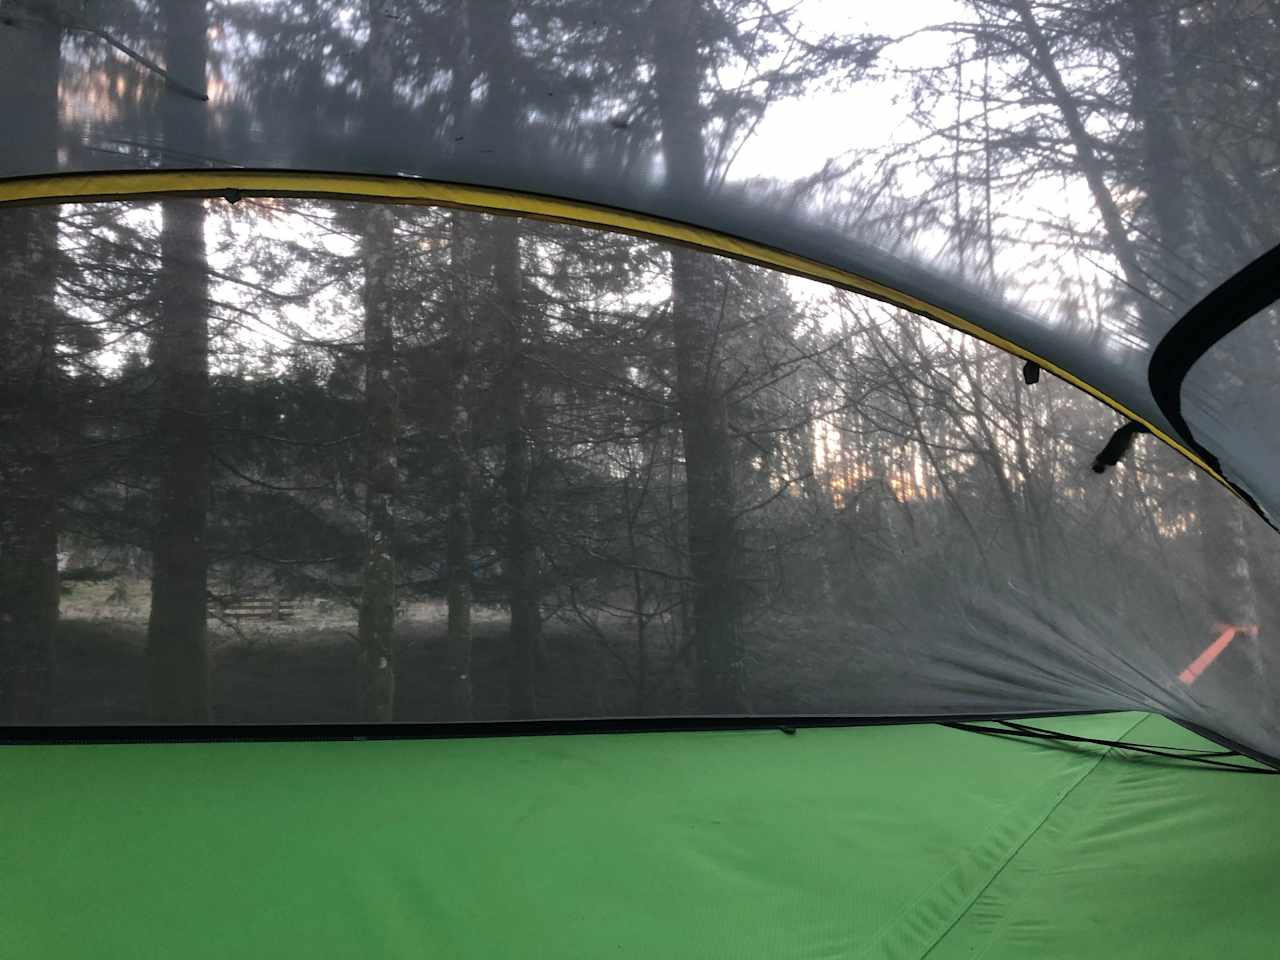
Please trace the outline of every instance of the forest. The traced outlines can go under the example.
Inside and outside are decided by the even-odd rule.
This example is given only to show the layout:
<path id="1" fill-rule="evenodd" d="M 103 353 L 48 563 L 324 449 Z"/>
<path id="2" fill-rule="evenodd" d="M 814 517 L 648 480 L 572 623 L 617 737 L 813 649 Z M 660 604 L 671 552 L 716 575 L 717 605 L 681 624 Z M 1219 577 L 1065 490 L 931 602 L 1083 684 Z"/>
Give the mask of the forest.
<path id="1" fill-rule="evenodd" d="M 0 208 L 0 718 L 9 723 L 390 721 L 641 715 L 829 713 L 886 716 L 1165 705 L 1187 695 L 1177 677 L 1224 623 L 1250 630 L 1195 687 L 1197 702 L 1228 711 L 1228 688 L 1274 700 L 1266 626 L 1280 615 L 1275 534 L 1208 476 L 1148 435 L 1103 473 L 1091 468 L 1122 419 L 1094 398 L 988 344 L 873 299 L 686 246 L 540 219 L 451 207 L 234 194 Z M 1170 326 L 1208 287 L 1280 237 L 1280 77 L 1274 72 L 1280 5 L 1266 0 L 954 0 L 931 25 L 890 34 L 764 0 L 114 1 L 85 6 L 22 1 L 0 33 L 5 68 L 42 78 L 48 126 L 21 131 L 19 149 L 55 170 L 82 118 L 147 117 L 157 142 L 198 137 L 214 147 L 260 134 L 304 144 L 346 132 L 353 156 L 391 129 L 447 143 L 485 136 L 517 155 L 545 150 L 686 191 L 739 191 L 921 262 L 1067 329 L 1092 351 L 1120 353 Z M 900 114 L 894 135 L 866 136 L 793 178 L 742 170 L 775 118 L 809 97 L 837 97 L 851 115 L 888 90 Z M 1227 377 L 1272 391 L 1276 317 L 1234 342 Z M 189 110 L 174 85 L 211 92 L 208 110 Z"/>

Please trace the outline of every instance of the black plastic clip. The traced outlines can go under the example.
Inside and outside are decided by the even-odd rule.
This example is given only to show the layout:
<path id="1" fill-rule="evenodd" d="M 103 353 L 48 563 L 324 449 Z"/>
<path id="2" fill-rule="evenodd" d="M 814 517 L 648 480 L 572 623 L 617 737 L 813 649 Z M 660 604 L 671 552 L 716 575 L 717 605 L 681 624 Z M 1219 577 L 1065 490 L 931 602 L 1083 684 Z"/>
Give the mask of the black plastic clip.
<path id="1" fill-rule="evenodd" d="M 1119 428 L 1114 432 L 1103 449 L 1095 458 L 1092 465 L 1093 472 L 1100 474 L 1105 472 L 1107 468 L 1117 465 L 1129 449 L 1135 436 L 1139 434 L 1145 434 L 1150 432 L 1147 427 L 1139 423 L 1130 421 Z"/>

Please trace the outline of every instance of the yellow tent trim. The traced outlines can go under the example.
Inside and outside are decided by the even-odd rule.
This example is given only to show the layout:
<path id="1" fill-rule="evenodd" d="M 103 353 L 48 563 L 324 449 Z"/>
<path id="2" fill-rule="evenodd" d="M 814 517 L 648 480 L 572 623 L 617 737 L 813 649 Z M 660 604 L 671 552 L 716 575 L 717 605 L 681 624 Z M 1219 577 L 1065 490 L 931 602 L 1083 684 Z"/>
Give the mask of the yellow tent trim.
<path id="1" fill-rule="evenodd" d="M 868 296 L 956 329 L 1037 365 L 1135 421 L 1234 492 L 1234 487 L 1190 449 L 1118 401 L 1054 363 L 947 310 L 911 294 L 836 267 L 710 229 L 605 206 L 516 191 L 413 178 L 248 170 L 211 170 L 177 171 L 156 170 L 118 173 L 67 174 L 0 180 L 0 206 L 11 204 L 97 201 L 159 195 L 221 195 L 233 189 L 247 196 L 278 196 L 356 199 L 366 201 L 441 206 L 558 221 L 676 243 L 768 267 Z"/>

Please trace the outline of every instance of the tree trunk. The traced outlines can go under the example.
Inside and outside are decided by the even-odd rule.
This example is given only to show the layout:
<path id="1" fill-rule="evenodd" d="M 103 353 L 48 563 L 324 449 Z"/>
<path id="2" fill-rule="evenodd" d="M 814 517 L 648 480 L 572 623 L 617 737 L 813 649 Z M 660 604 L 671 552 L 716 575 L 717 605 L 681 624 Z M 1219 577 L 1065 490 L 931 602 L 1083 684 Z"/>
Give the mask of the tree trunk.
<path id="1" fill-rule="evenodd" d="M 471 327 L 469 306 L 464 300 L 470 261 L 466 235 L 460 214 L 454 213 L 451 222 L 451 264 L 452 282 L 448 318 L 451 356 L 449 453 L 451 486 L 446 545 L 449 676 L 450 718 L 470 719 L 473 713 L 471 671 L 472 647 L 472 584 L 471 559 L 473 534 L 471 502 L 473 482 L 470 442 L 470 399 Z"/>
<path id="2" fill-rule="evenodd" d="M 505 562 L 510 619 L 509 712 L 514 720 L 536 715 L 535 667 L 541 639 L 542 620 L 539 600 L 537 551 L 531 524 L 531 468 L 529 431 L 530 399 L 528 395 L 526 350 L 521 293 L 518 226 L 514 220 L 498 218 L 493 225 L 494 279 L 498 302 L 498 315 L 503 324 L 504 346 L 501 399 L 505 439 L 505 454 L 502 481 L 506 514 L 506 549 Z"/>
<path id="3" fill-rule="evenodd" d="M 53 691 L 54 640 L 59 604 L 57 505 L 59 481 L 57 439 L 58 370 L 56 365 L 55 318 L 52 302 L 58 219 L 51 209 L 27 208 L 6 216 L 6 240 L 0 247 L 0 282 L 5 310 L 0 367 L 4 395 L 0 395 L 0 428 L 5 438 L 0 449 L 0 523 L 0 719 L 27 721 L 48 719 Z"/>
<path id="4" fill-rule="evenodd" d="M 542 629 L 537 550 L 531 523 L 532 498 L 531 425 L 534 402 L 528 381 L 527 353 L 529 320 L 523 303 L 519 224 L 508 218 L 495 218 L 490 233 L 496 317 L 502 350 L 499 397 L 504 443 L 504 463 L 501 479 L 505 512 L 505 546 L 504 567 L 510 617 L 509 642 L 509 713 L 513 719 L 526 718 L 536 714 L 535 670 Z M 476 68 L 485 75 L 488 89 L 484 127 L 497 141 L 519 150 L 521 122 L 514 80 L 519 67 L 512 26 L 513 8 L 509 0 L 471 1 L 468 17 Z"/>
<path id="5" fill-rule="evenodd" d="M 151 607 L 147 633 L 148 703 L 151 719 L 181 722 L 202 722 L 211 719 L 206 626 L 207 578 L 207 518 L 210 478 L 208 331 L 208 276 L 204 232 L 205 214 L 202 200 L 173 199 L 162 202 L 159 329 L 153 345 L 160 409 L 157 425 L 160 460 L 158 517 L 153 538 Z M 191 86 L 203 89 L 207 54 L 206 17 L 204 0 L 176 0 L 163 6 L 168 68 Z M 166 140 L 199 143 L 206 117 L 201 103 L 166 92 L 162 117 Z"/>
<path id="6" fill-rule="evenodd" d="M 743 647 L 737 630 L 736 531 L 731 449 L 719 376 L 708 370 L 718 364 L 712 328 L 716 307 L 708 295 L 714 282 L 697 254 L 681 250 L 672 250 L 672 309 L 677 360 L 677 404 L 682 430 L 686 478 L 687 513 L 697 686 L 702 709 L 714 713 L 741 713 L 744 709 Z"/>
<path id="7" fill-rule="evenodd" d="M 631 566 L 631 582 L 635 629 L 636 670 L 634 679 L 636 716 L 647 714 L 649 706 L 649 648 L 647 629 L 650 616 L 647 610 L 648 596 L 641 571 L 642 558 L 640 554 L 636 532 L 638 516 L 647 497 L 653 468 L 652 458 L 645 454 L 645 479 L 642 488 L 633 495 L 633 487 L 637 479 L 636 471 L 630 468 L 622 481 L 623 508 L 628 554 L 628 561 Z"/>
<path id="8" fill-rule="evenodd" d="M 0 721 L 36 722 L 50 719 L 54 681 L 54 646 L 59 604 L 57 557 L 59 474 L 57 456 L 58 369 L 56 362 L 57 317 L 53 304 L 56 269 L 58 217 L 54 209 L 30 207 L 8 211 L 0 241 L 0 544 Z M 55 168 L 61 33 L 55 27 L 0 27 L 0 53 L 12 75 L 26 78 L 25 83 L 0 85 L 0 115 L 28 114 L 41 118 L 42 123 L 0 131 L 0 148 L 34 172 Z M 20 112 L 10 99 L 20 95 L 27 101 Z M 39 99 L 33 112 L 30 97 Z"/>
<path id="9" fill-rule="evenodd" d="M 742 713 L 745 708 L 742 641 L 737 628 L 736 531 L 731 451 L 717 345 L 720 311 L 708 257 L 682 248 L 671 250 L 671 311 L 677 359 L 676 390 L 684 449 L 697 689 L 700 709 L 712 713 Z M 654 25 L 654 80 L 662 129 L 663 154 L 668 187 L 675 196 L 702 189 L 707 176 L 700 96 L 702 74 L 693 26 L 700 9 L 700 0 L 655 0 L 650 17 Z"/>
<path id="10" fill-rule="evenodd" d="M 365 719 L 387 723 L 393 719 L 395 691 L 394 647 L 396 628 L 395 504 L 398 493 L 398 393 L 396 378 L 391 279 L 393 274 L 395 217 L 392 207 L 377 204 L 366 211 L 360 246 L 364 277 L 362 299 L 364 313 L 366 472 L 364 505 L 366 516 L 366 552 L 358 617 L 358 639 L 362 664 Z M 386 19 L 379 0 L 368 0 L 367 96 L 375 108 L 388 109 L 393 95 Z"/>
<path id="11" fill-rule="evenodd" d="M 368 210 L 360 245 L 364 272 L 363 305 L 364 311 L 366 475 L 364 504 L 366 515 L 366 550 L 358 619 L 358 635 L 364 674 L 364 702 L 366 719 L 387 722 L 393 718 L 395 685 L 394 670 L 394 643 L 396 628 L 395 500 L 398 492 L 398 408 L 390 283 L 394 250 L 394 213 L 390 206 L 376 206 Z"/>
<path id="12" fill-rule="evenodd" d="M 1125 281 L 1140 297 L 1138 309 L 1145 313 L 1149 308 L 1149 295 L 1147 282 L 1117 203 L 1105 180 L 1104 170 L 1076 104 L 1057 66 L 1048 38 L 1037 19 L 1028 0 L 1008 0 L 1031 44 L 1026 58 L 1046 82 L 1066 129 L 1076 157 L 1076 163 L 1091 191 L 1114 255 L 1121 266 Z"/>

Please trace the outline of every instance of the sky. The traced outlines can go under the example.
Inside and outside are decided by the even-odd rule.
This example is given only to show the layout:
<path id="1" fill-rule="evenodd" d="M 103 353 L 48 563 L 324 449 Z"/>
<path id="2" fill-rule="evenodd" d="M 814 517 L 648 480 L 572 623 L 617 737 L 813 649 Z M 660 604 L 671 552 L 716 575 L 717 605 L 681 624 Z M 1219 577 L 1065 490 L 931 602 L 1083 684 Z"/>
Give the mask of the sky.
<path id="1" fill-rule="evenodd" d="M 883 146 L 888 139 L 911 135 L 912 127 L 904 119 L 905 110 L 901 102 L 906 93 L 900 83 L 864 84 L 855 90 L 823 91 L 775 105 L 738 157 L 735 174 L 742 177 L 763 176 L 797 179 L 820 168 L 825 160 L 855 149 L 873 149 Z M 858 0 L 805 0 L 796 16 L 803 31 L 810 34 L 875 34 L 899 37 L 930 25 L 960 19 L 963 11 L 957 0 L 901 0 L 887 3 Z M 946 36 L 928 33 L 893 48 L 892 61 L 905 67 L 944 63 L 950 53 Z"/>
<path id="2" fill-rule="evenodd" d="M 794 181 L 817 172 L 828 159 L 913 142 L 925 132 L 909 116 L 911 105 L 908 79 L 885 69 L 883 78 L 850 87 L 817 91 L 775 104 L 736 159 L 729 179 L 747 180 L 758 177 Z M 929 27 L 973 19 L 961 0 L 901 0 L 895 3 L 858 0 L 804 0 L 795 16 L 809 34 L 868 34 L 911 38 L 891 46 L 881 61 L 885 66 L 906 70 L 946 64 L 951 57 L 953 37 L 944 31 L 928 31 Z M 1050 272 L 1034 263 L 1036 253 L 1029 249 L 1006 248 L 997 252 L 996 272 L 1001 282 L 999 294 L 1028 312 L 1051 319 L 1061 311 L 1062 277 L 1069 273 L 1080 287 L 1109 284 L 1114 265 L 1060 258 Z M 1052 220 L 1073 225 L 1081 233 L 1090 233 L 1095 225 L 1095 205 L 1083 178 L 1072 182 L 1044 181 L 1014 195 L 995 196 L 995 218 Z M 955 270 L 954 259 L 940 251 L 950 238 L 939 236 L 916 249 L 921 257 L 948 272 Z M 900 170 L 899 188 L 924 193 L 930 185 L 922 172 Z M 954 102 L 941 104 L 948 123 L 953 118 Z M 1029 240 L 1045 234 L 1029 230 Z"/>

